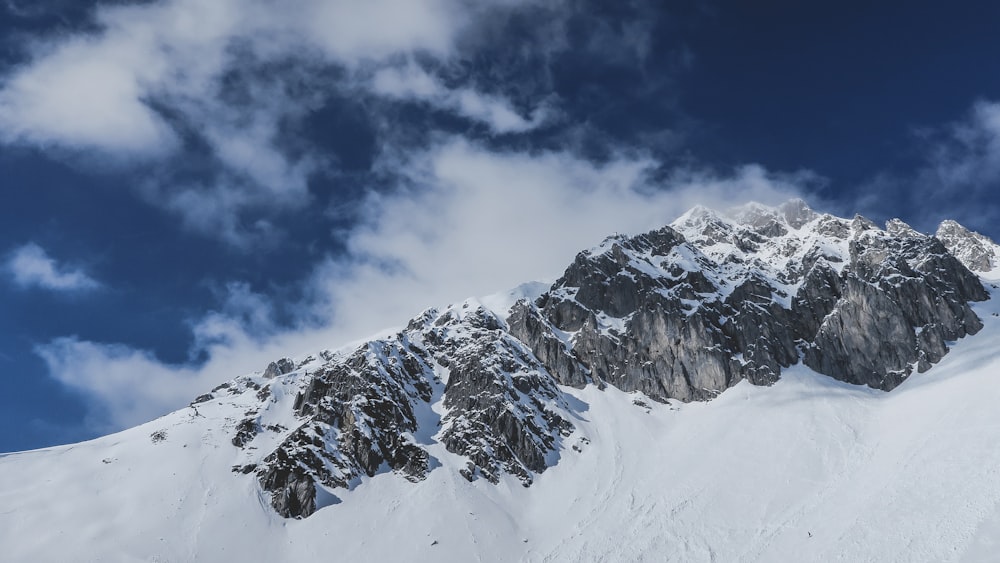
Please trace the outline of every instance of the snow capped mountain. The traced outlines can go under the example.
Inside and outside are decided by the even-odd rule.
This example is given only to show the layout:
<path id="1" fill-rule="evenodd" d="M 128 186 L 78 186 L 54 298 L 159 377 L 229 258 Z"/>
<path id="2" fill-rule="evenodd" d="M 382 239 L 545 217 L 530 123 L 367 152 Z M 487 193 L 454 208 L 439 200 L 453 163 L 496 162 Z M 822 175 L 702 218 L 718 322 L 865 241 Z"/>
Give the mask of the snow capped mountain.
<path id="1" fill-rule="evenodd" d="M 991 240 L 983 235 L 969 230 L 952 220 L 946 220 L 941 223 L 935 235 L 948 249 L 955 256 L 972 271 L 996 276 L 1000 269 L 1000 247 Z"/>
<path id="2" fill-rule="evenodd" d="M 578 255 L 553 285 L 525 284 L 513 292 L 425 311 L 394 335 L 296 360 L 285 358 L 219 386 L 187 407 L 145 425 L 82 444 L 0 456 L 0 541 L 11 560 L 163 561 L 360 559 L 550 561 L 990 560 L 1000 523 L 1000 456 L 991 439 L 997 415 L 1000 321 L 996 302 L 997 244 L 950 221 L 929 237 L 894 219 L 883 228 L 860 216 L 848 220 L 817 212 L 796 199 L 776 208 L 753 204 L 722 212 L 696 207 L 666 227 L 636 237 L 617 235 Z"/>
<path id="3" fill-rule="evenodd" d="M 982 325 L 968 304 L 988 297 L 978 279 L 937 240 L 892 222 L 886 232 L 862 217 L 847 220 L 813 212 L 797 199 L 775 209 L 753 204 L 722 214 L 696 207 L 668 227 L 637 237 L 612 237 L 596 248 L 581 253 L 547 295 L 512 312 L 513 331 L 548 365 L 559 365 L 554 374 L 566 386 L 605 381 L 627 391 L 641 391 L 657 399 L 705 400 L 745 378 L 756 384 L 769 384 L 800 357 L 815 370 L 844 381 L 890 390 L 916 369 L 924 372 L 947 352 L 946 342 L 977 332 Z M 547 361 L 567 354 L 573 358 Z M 871 347 L 872 338 L 882 345 Z"/>

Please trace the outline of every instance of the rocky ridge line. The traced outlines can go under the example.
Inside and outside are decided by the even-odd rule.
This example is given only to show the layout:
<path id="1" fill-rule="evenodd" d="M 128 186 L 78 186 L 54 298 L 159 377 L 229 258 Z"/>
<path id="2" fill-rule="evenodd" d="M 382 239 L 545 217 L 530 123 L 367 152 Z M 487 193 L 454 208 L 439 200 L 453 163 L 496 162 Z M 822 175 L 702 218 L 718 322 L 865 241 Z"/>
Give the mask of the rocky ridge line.
<path id="1" fill-rule="evenodd" d="M 438 465 L 430 446 L 437 444 L 466 460 L 463 476 L 497 483 L 505 473 L 529 487 L 535 475 L 555 463 L 573 429 L 573 409 L 558 384 L 578 388 L 591 384 L 641 392 L 655 400 L 708 400 L 744 379 L 759 386 L 775 383 L 784 368 L 799 362 L 836 379 L 890 391 L 914 372 L 927 370 L 948 352 L 948 342 L 976 333 L 982 326 L 969 304 L 989 297 L 978 278 L 961 260 L 982 268 L 995 263 L 979 259 L 997 246 L 983 236 L 942 224 L 944 239 L 923 235 L 895 219 L 883 229 L 861 216 L 848 220 L 813 211 L 795 199 L 775 209 L 753 204 L 723 213 L 696 207 L 669 226 L 636 237 L 616 236 L 578 255 L 557 282 L 535 300 L 518 300 L 505 318 L 473 300 L 439 311 L 430 309 L 393 336 L 369 342 L 351 351 L 295 363 L 285 358 L 268 366 L 261 384 L 230 387 L 226 392 L 255 392 L 261 403 L 237 425 L 232 443 L 243 450 L 247 461 L 233 470 L 254 474 L 279 515 L 303 518 L 370 476 L 389 470 L 416 482 Z M 268 409 L 285 408 L 275 400 L 281 385 L 296 388 L 291 414 L 295 424 L 275 441 L 261 434 Z"/>

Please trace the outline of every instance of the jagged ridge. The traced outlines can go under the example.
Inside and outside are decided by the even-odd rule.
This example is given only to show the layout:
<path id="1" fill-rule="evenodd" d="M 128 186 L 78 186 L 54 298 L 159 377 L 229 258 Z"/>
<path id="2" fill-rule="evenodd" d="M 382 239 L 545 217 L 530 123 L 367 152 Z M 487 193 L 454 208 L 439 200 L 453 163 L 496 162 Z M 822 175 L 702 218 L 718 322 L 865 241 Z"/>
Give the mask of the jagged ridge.
<path id="1" fill-rule="evenodd" d="M 948 226 L 945 239 L 922 235 L 900 221 L 890 221 L 884 230 L 861 216 L 848 220 L 814 212 L 797 199 L 776 209 L 753 204 L 724 213 L 696 207 L 669 226 L 636 237 L 616 236 L 578 255 L 559 280 L 537 299 L 517 301 L 506 318 L 473 300 L 440 311 L 428 310 L 396 335 L 364 344 L 355 350 L 294 363 L 286 359 L 269 365 L 262 388 L 234 385 L 227 391 L 256 392 L 263 403 L 238 424 L 233 443 L 247 452 L 247 461 L 233 470 L 255 475 L 278 514 L 304 518 L 326 502 L 335 502 L 334 490 L 356 486 L 364 477 L 390 470 L 419 481 L 438 463 L 427 449 L 433 442 L 468 460 L 462 476 L 497 482 L 506 473 L 528 486 L 533 476 L 557 461 L 564 439 L 573 432 L 573 410 L 556 384 L 578 387 L 594 384 L 641 392 L 656 400 L 708 400 L 744 379 L 761 386 L 775 382 L 784 368 L 800 361 L 829 377 L 889 391 L 915 371 L 924 371 L 947 354 L 948 342 L 977 332 L 983 326 L 968 304 L 988 297 L 981 283 L 959 258 L 981 265 L 980 258 L 997 247 L 980 235 Z M 281 433 L 281 441 L 258 438 L 267 409 L 271 387 L 290 384 L 297 389 L 293 407 L 297 426 Z M 956 255 L 952 249 L 982 249 Z"/>
<path id="2" fill-rule="evenodd" d="M 560 439 L 572 428 L 565 415 L 569 409 L 554 379 L 523 344 L 510 335 L 503 320 L 479 304 L 470 301 L 441 312 L 432 309 L 410 322 L 406 329 L 391 337 L 372 341 L 347 354 L 328 354 L 320 360 L 310 358 L 296 370 L 288 359 L 269 366 L 265 373 L 284 377 L 283 370 L 303 381 L 292 405 L 300 425 L 259 462 L 234 466 L 234 471 L 255 474 L 277 512 L 288 517 L 306 517 L 318 508 L 317 497 L 336 502 L 333 489 L 354 487 L 363 478 L 389 469 L 412 481 L 421 480 L 435 463 L 425 445 L 438 440 L 450 452 L 468 458 L 462 473 L 470 481 L 480 476 L 495 484 L 504 473 L 516 476 L 527 487 L 534 473 L 543 471 L 559 448 Z M 251 449 L 263 413 L 254 409 L 238 426 L 233 445 Z M 442 412 L 434 413 L 432 404 L 440 405 Z"/>

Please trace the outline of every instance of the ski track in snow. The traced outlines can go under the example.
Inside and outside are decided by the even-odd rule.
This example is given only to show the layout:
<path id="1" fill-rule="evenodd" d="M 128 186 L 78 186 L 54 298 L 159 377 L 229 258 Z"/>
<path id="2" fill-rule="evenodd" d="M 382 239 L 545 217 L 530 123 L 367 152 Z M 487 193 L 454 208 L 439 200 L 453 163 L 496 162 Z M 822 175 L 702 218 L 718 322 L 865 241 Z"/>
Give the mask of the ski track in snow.
<path id="1" fill-rule="evenodd" d="M 527 490 L 511 477 L 494 486 L 482 480 L 469 483 L 456 472 L 466 463 L 428 436 L 428 452 L 442 464 L 416 485 L 390 473 L 379 474 L 350 491 L 334 491 L 341 500 L 303 520 L 285 520 L 271 513 L 252 476 L 230 472 L 246 455 L 229 443 L 241 406 L 212 401 L 173 413 L 148 424 L 87 443 L 0 456 L 0 558 L 4 561 L 111 561 L 115 562 L 395 560 L 476 561 L 675 561 L 680 562 L 863 561 L 996 561 L 1000 537 L 1000 381 L 1000 317 L 1000 292 L 993 288 L 994 299 L 975 306 L 986 328 L 957 343 L 941 363 L 888 394 L 840 383 L 796 365 L 769 389 L 740 383 L 709 403 L 636 406 L 631 395 L 612 389 L 565 390 L 581 403 L 558 464 L 542 473 Z M 421 415 L 440 416 L 437 404 Z M 167 434 L 160 442 L 150 438 L 157 430 Z"/>

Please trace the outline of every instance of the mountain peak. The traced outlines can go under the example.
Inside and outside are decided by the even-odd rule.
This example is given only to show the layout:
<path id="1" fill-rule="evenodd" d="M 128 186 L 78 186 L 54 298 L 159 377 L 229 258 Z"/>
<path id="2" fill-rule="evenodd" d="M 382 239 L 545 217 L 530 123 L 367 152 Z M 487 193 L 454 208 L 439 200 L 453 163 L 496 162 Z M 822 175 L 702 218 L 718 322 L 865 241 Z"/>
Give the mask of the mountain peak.
<path id="1" fill-rule="evenodd" d="M 910 226 L 910 225 L 898 218 L 894 218 L 887 221 L 884 229 L 889 233 L 896 236 L 924 236 Z"/>
<path id="2" fill-rule="evenodd" d="M 723 214 L 737 223 L 754 227 L 759 227 L 775 221 L 796 229 L 801 227 L 820 216 L 820 214 L 813 210 L 806 201 L 800 198 L 792 198 L 776 206 L 769 205 L 753 201 L 729 208 Z"/>
<path id="3" fill-rule="evenodd" d="M 787 224 L 785 217 L 779 208 L 763 204 L 755 201 L 751 201 L 741 205 L 729 208 L 725 211 L 725 215 L 734 221 L 738 224 L 758 228 L 765 227 L 769 225 L 778 223 Z"/>
<path id="4" fill-rule="evenodd" d="M 581 251 L 552 285 L 528 283 L 508 293 L 425 310 L 401 330 L 299 361 L 279 359 L 261 373 L 240 377 L 197 398 L 188 409 L 170 415 L 181 424 L 209 424 L 214 435 L 220 435 L 231 477 L 262 496 L 264 506 L 283 517 L 304 518 L 341 501 L 351 490 L 389 474 L 417 486 L 442 470 L 465 481 L 528 487 L 566 457 L 580 455 L 591 438 L 581 432 L 590 414 L 570 389 L 611 389 L 634 394 L 636 405 L 712 400 L 741 382 L 770 387 L 796 364 L 838 380 L 888 391 L 943 359 L 953 341 L 976 333 L 984 326 L 970 304 L 989 297 L 978 278 L 945 248 L 978 248 L 989 240 L 950 223 L 941 227 L 941 240 L 917 233 L 900 221 L 890 221 L 884 231 L 863 216 L 845 219 L 815 212 L 799 199 L 774 208 L 753 202 L 723 213 L 696 206 L 669 225 L 636 236 L 614 235 L 594 249 Z M 154 444 L 167 440 L 168 432 L 156 430 Z"/>
<path id="5" fill-rule="evenodd" d="M 816 218 L 818 214 L 801 198 L 792 198 L 779 206 L 778 209 L 781 212 L 788 224 L 795 228 L 799 228 Z"/>
<path id="6" fill-rule="evenodd" d="M 793 198 L 777 206 L 772 206 L 753 201 L 729 208 L 722 212 L 702 205 L 696 205 L 677 218 L 671 225 L 680 231 L 689 234 L 697 231 L 707 236 L 710 231 L 731 231 L 746 227 L 763 236 L 781 235 L 790 230 L 798 230 L 814 220 L 825 216 L 813 210 L 803 199 Z"/>
<path id="7" fill-rule="evenodd" d="M 952 220 L 946 220 L 941 222 L 935 236 L 942 241 L 949 251 L 971 270 L 979 273 L 1000 275 L 1000 246 L 986 236 L 965 227 L 956 221 Z"/>

